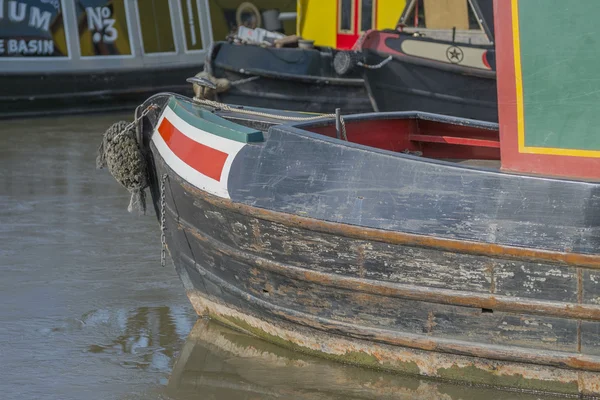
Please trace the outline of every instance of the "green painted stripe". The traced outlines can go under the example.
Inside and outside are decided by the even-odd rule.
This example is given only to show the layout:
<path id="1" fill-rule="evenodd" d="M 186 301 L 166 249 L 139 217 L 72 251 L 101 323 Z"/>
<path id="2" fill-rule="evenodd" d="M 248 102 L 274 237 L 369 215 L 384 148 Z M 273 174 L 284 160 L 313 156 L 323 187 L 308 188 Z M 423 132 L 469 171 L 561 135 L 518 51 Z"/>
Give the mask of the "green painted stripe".
<path id="1" fill-rule="evenodd" d="M 182 119 L 191 125 L 197 128 L 218 136 L 243 143 L 260 142 L 264 141 L 263 132 L 229 121 L 195 105 L 190 102 L 178 101 L 175 97 L 171 97 L 168 106 Z"/>

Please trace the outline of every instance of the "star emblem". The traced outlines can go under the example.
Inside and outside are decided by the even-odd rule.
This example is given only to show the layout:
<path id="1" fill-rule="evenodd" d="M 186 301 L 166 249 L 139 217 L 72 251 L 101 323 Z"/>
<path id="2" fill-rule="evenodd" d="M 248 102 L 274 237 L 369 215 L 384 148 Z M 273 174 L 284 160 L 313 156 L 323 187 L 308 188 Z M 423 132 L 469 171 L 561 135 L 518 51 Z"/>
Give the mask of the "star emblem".
<path id="1" fill-rule="evenodd" d="M 459 63 L 463 60 L 464 56 L 463 50 L 458 47 L 454 46 L 451 46 L 447 49 L 446 54 L 448 59 L 451 63 L 455 63 L 455 64 Z"/>

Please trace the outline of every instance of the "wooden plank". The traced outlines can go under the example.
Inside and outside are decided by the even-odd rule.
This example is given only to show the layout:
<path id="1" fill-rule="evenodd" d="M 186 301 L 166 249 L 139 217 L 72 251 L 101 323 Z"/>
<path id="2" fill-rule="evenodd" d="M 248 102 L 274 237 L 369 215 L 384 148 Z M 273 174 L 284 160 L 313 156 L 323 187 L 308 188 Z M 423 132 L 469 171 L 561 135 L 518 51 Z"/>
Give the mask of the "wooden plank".
<path id="1" fill-rule="evenodd" d="M 469 30 L 468 9 L 467 0 L 424 0 L 425 23 L 428 29 L 451 29 L 455 26 L 457 30 Z"/>

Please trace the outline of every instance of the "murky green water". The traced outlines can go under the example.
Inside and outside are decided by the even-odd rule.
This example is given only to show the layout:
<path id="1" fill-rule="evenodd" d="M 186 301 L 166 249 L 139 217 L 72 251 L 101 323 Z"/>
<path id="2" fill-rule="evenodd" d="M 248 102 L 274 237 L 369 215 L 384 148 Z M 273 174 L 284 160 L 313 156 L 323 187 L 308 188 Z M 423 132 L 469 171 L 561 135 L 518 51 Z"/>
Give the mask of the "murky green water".
<path id="1" fill-rule="evenodd" d="M 542 397 L 457 386 L 351 367 L 290 352 L 203 320 L 197 321 L 172 267 L 161 268 L 158 223 L 153 215 L 139 216 L 126 212 L 129 196 L 106 171 L 95 169 L 95 153 L 102 133 L 112 122 L 130 115 L 103 115 L 84 117 L 3 121 L 0 133 L 0 399 L 266 399 L 511 399 L 528 400 Z"/>

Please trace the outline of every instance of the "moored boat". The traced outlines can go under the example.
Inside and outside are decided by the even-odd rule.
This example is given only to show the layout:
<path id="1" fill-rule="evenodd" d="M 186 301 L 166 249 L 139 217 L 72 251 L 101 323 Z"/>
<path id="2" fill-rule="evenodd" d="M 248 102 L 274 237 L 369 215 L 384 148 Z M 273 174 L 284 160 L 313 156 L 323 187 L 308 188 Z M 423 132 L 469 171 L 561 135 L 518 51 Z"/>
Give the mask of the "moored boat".
<path id="1" fill-rule="evenodd" d="M 416 110 L 494 122 L 498 121 L 493 17 L 492 0 L 476 0 L 445 2 L 444 4 L 421 0 L 412 0 L 407 3 L 396 30 L 370 30 L 361 40 L 360 48 L 367 64 L 381 66 L 376 69 L 363 69 L 365 81 L 376 111 Z"/>
<path id="2" fill-rule="evenodd" d="M 197 312 L 280 345 L 349 363 L 483 385 L 584 396 L 600 396 L 600 273 L 600 191 L 600 142 L 597 133 L 595 59 L 575 56 L 589 53 L 589 46 L 556 63 L 557 53 L 544 50 L 555 24 L 522 25 L 519 20 L 559 21 L 564 2 L 552 0 L 552 8 L 539 8 L 534 2 L 514 0 L 495 4 L 500 124 L 420 112 L 371 113 L 338 118 L 242 107 L 166 94 L 155 95 L 143 104 L 137 129 L 147 180 L 169 252 L 189 298 Z M 579 22 L 597 18 L 589 7 L 574 14 L 560 45 L 565 46 L 575 37 L 593 42 L 594 32 Z M 123 129 L 105 138 L 105 151 L 124 138 L 136 138 L 132 130 Z M 569 82 L 555 80 L 577 66 L 577 76 Z"/>
<path id="3" fill-rule="evenodd" d="M 295 1 L 257 0 L 253 2 L 212 0 L 208 1 L 162 0 L 109 1 L 105 0 L 13 0 L 0 2 L 0 111 L 0 118 L 102 110 L 130 110 L 156 91 L 167 91 L 192 95 L 191 87 L 184 80 L 202 70 L 206 53 L 213 40 L 223 40 L 235 24 L 242 24 L 276 8 L 282 12 L 296 11 Z M 286 22 L 281 25 L 284 32 L 292 34 L 295 29 L 294 23 Z"/>
<path id="4" fill-rule="evenodd" d="M 205 63 L 205 69 L 209 76 L 226 81 L 227 89 L 217 92 L 215 98 L 220 101 L 231 104 L 309 112 L 324 113 L 340 107 L 344 113 L 356 113 L 372 111 L 372 106 L 368 97 L 362 77 L 358 69 L 341 74 L 337 72 L 334 66 L 334 60 L 339 51 L 335 49 L 318 47 L 306 48 L 283 48 L 266 47 L 250 44 L 238 44 L 231 42 L 217 42 L 212 46 Z"/>

